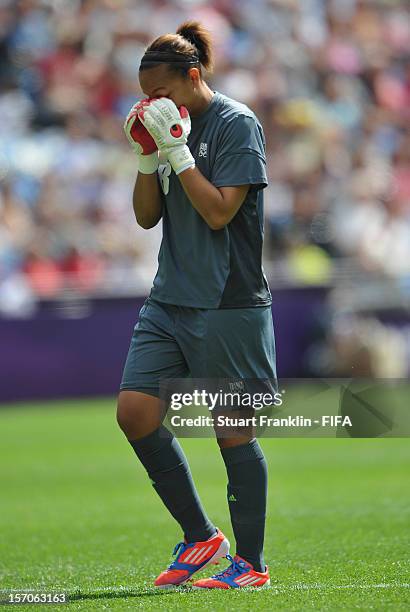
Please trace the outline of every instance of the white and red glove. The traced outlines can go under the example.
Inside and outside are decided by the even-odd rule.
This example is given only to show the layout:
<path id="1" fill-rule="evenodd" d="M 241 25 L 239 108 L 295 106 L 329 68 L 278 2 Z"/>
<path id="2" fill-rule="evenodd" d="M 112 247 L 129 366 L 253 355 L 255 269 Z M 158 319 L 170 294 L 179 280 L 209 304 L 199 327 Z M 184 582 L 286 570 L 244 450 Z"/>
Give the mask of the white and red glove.
<path id="1" fill-rule="evenodd" d="M 187 145 L 187 141 L 191 128 L 191 122 L 188 111 L 183 105 L 178 109 L 173 101 L 168 98 L 163 97 L 161 98 L 151 99 L 148 104 L 144 105 L 138 113 L 138 117 L 154 140 L 160 152 L 166 155 L 173 169 L 177 175 L 187 169 L 195 166 L 195 161 Z"/>
<path id="2" fill-rule="evenodd" d="M 124 125 L 124 130 L 128 140 L 138 160 L 138 170 L 143 174 L 151 174 L 156 172 L 159 164 L 158 153 L 158 148 L 152 137 L 139 119 L 138 114 L 151 103 L 151 99 L 144 99 L 133 106 L 127 116 Z"/>

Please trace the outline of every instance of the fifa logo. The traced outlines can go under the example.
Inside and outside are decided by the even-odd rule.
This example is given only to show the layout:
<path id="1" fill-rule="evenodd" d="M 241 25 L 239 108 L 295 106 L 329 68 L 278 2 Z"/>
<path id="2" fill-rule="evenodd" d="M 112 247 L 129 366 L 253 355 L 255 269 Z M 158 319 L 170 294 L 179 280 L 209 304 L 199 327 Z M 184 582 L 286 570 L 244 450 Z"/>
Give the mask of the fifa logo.
<path id="1" fill-rule="evenodd" d="M 207 157 L 207 143 L 205 143 L 201 142 L 200 144 L 199 153 L 199 157 Z"/>

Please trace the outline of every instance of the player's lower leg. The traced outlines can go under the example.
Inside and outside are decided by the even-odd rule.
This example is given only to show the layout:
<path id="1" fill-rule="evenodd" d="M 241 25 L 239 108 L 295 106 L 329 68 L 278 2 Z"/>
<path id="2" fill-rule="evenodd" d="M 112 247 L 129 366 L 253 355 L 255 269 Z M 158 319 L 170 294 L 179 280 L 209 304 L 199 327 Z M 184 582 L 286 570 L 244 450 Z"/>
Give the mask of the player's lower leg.
<path id="1" fill-rule="evenodd" d="M 206 515 L 196 490 L 184 452 L 177 440 L 162 424 L 158 429 L 144 437 L 130 442 L 136 454 L 145 468 L 154 488 L 171 514 L 181 526 L 187 542 L 205 541 L 215 534 L 217 530 Z"/>
<path id="2" fill-rule="evenodd" d="M 167 508 L 180 525 L 186 538 L 176 546 L 174 552 L 176 558 L 167 569 L 160 574 L 155 581 L 156 586 L 162 588 L 170 588 L 181 585 L 190 580 L 191 576 L 219 558 L 226 556 L 229 551 L 229 542 L 225 537 L 209 520 L 205 513 L 194 485 L 187 461 L 182 449 L 175 437 L 163 426 L 143 438 L 129 442 L 145 468 L 155 489 Z"/>
<path id="3" fill-rule="evenodd" d="M 231 565 L 225 570 L 208 579 L 199 580 L 194 583 L 194 587 L 205 588 L 235 588 L 247 586 L 261 587 L 269 585 L 269 578 L 268 569 L 265 565 L 263 554 L 263 550 L 266 510 L 267 486 L 267 467 L 263 453 L 256 439 L 247 443 L 229 447 L 221 448 L 221 453 L 226 466 L 228 477 L 228 484 L 227 491 L 231 520 L 237 547 L 237 553 L 234 558 L 230 557 Z"/>
<path id="4" fill-rule="evenodd" d="M 251 564 L 256 571 L 261 572 L 265 571 L 263 552 L 266 512 L 267 486 L 267 467 L 265 458 L 257 440 L 253 439 L 249 443 L 220 449 L 226 467 L 228 478 L 227 494 L 231 520 L 237 546 L 237 554 Z"/>

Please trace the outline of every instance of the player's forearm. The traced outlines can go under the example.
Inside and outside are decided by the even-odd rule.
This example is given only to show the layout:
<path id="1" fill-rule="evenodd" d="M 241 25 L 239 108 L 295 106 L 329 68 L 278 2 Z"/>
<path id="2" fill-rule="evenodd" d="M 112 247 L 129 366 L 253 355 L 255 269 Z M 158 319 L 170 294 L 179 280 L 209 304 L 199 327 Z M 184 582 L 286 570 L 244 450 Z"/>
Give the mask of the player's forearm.
<path id="1" fill-rule="evenodd" d="M 231 219 L 231 214 L 221 193 L 218 188 L 208 181 L 196 167 L 185 170 L 178 176 L 186 194 L 191 202 L 192 205 L 203 218 L 210 228 L 216 230 L 223 228 Z"/>
<path id="2" fill-rule="evenodd" d="M 158 181 L 156 173 L 150 174 L 145 174 L 139 173 L 135 185 L 133 195 L 133 206 L 136 219 L 138 224 L 145 229 L 149 229 L 155 226 L 162 216 L 162 206 Z"/>

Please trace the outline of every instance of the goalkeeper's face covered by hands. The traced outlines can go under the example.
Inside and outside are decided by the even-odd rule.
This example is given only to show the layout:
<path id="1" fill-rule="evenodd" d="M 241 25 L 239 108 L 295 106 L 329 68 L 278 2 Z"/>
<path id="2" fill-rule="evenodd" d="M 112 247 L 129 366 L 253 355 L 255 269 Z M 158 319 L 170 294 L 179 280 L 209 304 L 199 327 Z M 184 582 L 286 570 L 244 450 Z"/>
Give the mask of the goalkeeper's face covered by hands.
<path id="1" fill-rule="evenodd" d="M 193 116 L 199 112 L 200 101 L 198 100 L 197 89 L 200 79 L 199 69 L 195 68 L 191 68 L 186 77 L 172 71 L 164 64 L 140 72 L 139 76 L 140 86 L 143 92 L 148 98 L 163 97 L 170 98 L 178 108 L 184 105 L 188 110 L 189 114 Z"/>

